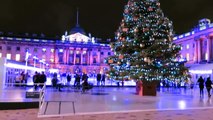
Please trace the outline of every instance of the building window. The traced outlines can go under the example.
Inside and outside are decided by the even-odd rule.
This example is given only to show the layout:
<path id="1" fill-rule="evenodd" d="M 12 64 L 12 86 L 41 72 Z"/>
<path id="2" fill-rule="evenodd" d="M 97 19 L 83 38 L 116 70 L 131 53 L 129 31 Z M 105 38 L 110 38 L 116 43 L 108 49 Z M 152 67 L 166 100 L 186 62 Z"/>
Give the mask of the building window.
<path id="1" fill-rule="evenodd" d="M 93 64 L 97 63 L 97 53 L 95 51 L 93 54 Z"/>
<path id="2" fill-rule="evenodd" d="M 76 57 L 75 64 L 80 64 L 81 62 L 81 54 L 76 54 Z"/>
<path id="3" fill-rule="evenodd" d="M 53 57 L 52 59 L 51 57 L 50 62 L 53 63 L 54 61 Z"/>
<path id="4" fill-rule="evenodd" d="M 11 60 L 11 54 L 6 54 L 6 58 L 10 60 Z"/>
<path id="5" fill-rule="evenodd" d="M 73 64 L 74 59 L 74 55 L 73 52 L 72 54 L 70 50 L 69 59 L 69 64 Z"/>
<path id="6" fill-rule="evenodd" d="M 104 52 L 101 52 L 101 55 L 104 55 Z"/>
<path id="7" fill-rule="evenodd" d="M 189 44 L 187 44 L 186 47 L 186 49 L 189 49 Z"/>
<path id="8" fill-rule="evenodd" d="M 0 59 L 2 57 L 2 53 L 0 53 Z"/>
<path id="9" fill-rule="evenodd" d="M 20 51 L 20 47 L 16 47 L 16 51 Z"/>
<path id="10" fill-rule="evenodd" d="M 16 54 L 16 58 L 15 59 L 16 61 L 20 61 L 20 56 L 21 58 L 20 54 Z"/>
<path id="11" fill-rule="evenodd" d="M 190 57 L 189 53 L 187 53 L 186 56 L 187 61 L 189 61 Z"/>
<path id="12" fill-rule="evenodd" d="M 111 52 L 108 52 L 108 55 L 111 55 Z"/>
<path id="13" fill-rule="evenodd" d="M 94 64 L 97 63 L 96 58 L 95 56 L 93 59 L 93 62 Z"/>
<path id="14" fill-rule="evenodd" d="M 60 63 L 64 63 L 63 58 L 63 52 L 59 52 L 58 54 L 59 60 L 58 62 Z"/>
<path id="15" fill-rule="evenodd" d="M 37 52 L 39 50 L 36 48 L 34 48 L 34 52 Z"/>
<path id="16" fill-rule="evenodd" d="M 86 51 L 83 51 L 83 54 L 86 54 Z"/>
<path id="17" fill-rule="evenodd" d="M 46 52 L 46 48 L 44 48 L 43 47 L 42 52 Z"/>
<path id="18" fill-rule="evenodd" d="M 73 50 L 70 50 L 70 54 L 73 54 Z"/>
<path id="19" fill-rule="evenodd" d="M 59 52 L 62 53 L 63 51 L 63 49 L 59 49 Z"/>
<path id="20" fill-rule="evenodd" d="M 208 54 L 206 52 L 205 56 L 205 60 L 208 60 Z"/>
<path id="21" fill-rule="evenodd" d="M 11 51 L 11 46 L 7 46 L 7 51 Z"/>
<path id="22" fill-rule="evenodd" d="M 2 50 L 2 46 L 0 46 L 0 50 Z"/>
<path id="23" fill-rule="evenodd" d="M 54 49 L 51 49 L 51 53 L 54 53 Z"/>
<path id="24" fill-rule="evenodd" d="M 83 54 L 83 56 L 82 60 L 83 58 L 82 62 L 83 64 L 87 64 L 87 54 Z"/>

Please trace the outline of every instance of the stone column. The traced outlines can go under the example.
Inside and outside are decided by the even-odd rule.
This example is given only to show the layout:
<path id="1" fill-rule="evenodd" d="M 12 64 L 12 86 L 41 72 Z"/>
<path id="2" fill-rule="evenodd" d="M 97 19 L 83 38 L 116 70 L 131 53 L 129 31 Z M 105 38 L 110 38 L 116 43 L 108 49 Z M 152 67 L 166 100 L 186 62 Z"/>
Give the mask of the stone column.
<path id="1" fill-rule="evenodd" d="M 68 64 L 68 57 L 69 49 L 67 47 L 65 50 L 65 64 Z"/>
<path id="2" fill-rule="evenodd" d="M 197 48 L 197 41 L 194 42 L 195 47 L 194 48 L 194 57 L 193 62 L 195 63 L 199 62 L 198 61 L 197 55 L 198 57 Z"/>
<path id="3" fill-rule="evenodd" d="M 97 64 L 100 64 L 100 51 L 98 49 L 97 54 Z"/>
<path id="4" fill-rule="evenodd" d="M 198 45 L 197 49 L 198 53 L 197 55 L 198 59 L 198 64 L 201 60 L 201 44 L 200 46 L 201 42 L 200 44 L 200 39 L 197 40 L 197 47 Z"/>
<path id="5" fill-rule="evenodd" d="M 73 63 L 75 66 L 76 60 L 76 49 L 73 50 L 74 55 L 74 59 Z"/>
<path id="6" fill-rule="evenodd" d="M 90 65 L 94 64 L 93 63 L 93 54 L 91 50 L 90 52 Z"/>
<path id="7" fill-rule="evenodd" d="M 212 61 L 213 59 L 213 50 L 212 46 L 213 44 L 211 43 L 213 42 L 212 39 L 211 33 L 208 37 L 209 41 L 209 60 Z"/>
<path id="8" fill-rule="evenodd" d="M 87 49 L 87 60 L 86 64 L 89 65 L 90 65 L 90 54 L 91 54 L 89 49 Z"/>
<path id="9" fill-rule="evenodd" d="M 207 40 L 207 51 L 206 49 L 207 53 L 206 51 L 207 57 L 206 61 L 207 60 L 208 63 L 210 60 L 210 45 L 211 47 L 210 43 L 211 45 L 210 38 L 206 38 Z"/>
<path id="10" fill-rule="evenodd" d="M 80 55 L 81 53 L 80 57 L 81 55 L 80 62 L 81 66 L 83 63 L 83 50 L 81 50 Z"/>

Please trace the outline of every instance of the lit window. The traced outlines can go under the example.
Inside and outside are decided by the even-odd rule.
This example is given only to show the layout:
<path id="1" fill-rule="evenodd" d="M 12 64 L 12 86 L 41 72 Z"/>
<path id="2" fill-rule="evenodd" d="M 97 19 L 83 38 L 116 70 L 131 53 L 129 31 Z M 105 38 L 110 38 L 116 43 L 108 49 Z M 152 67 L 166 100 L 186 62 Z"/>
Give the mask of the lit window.
<path id="1" fill-rule="evenodd" d="M 54 51 L 54 49 L 51 49 L 51 53 L 55 52 Z"/>
<path id="2" fill-rule="evenodd" d="M 2 57 L 2 53 L 0 53 L 0 59 Z"/>
<path id="3" fill-rule="evenodd" d="M 11 59 L 11 54 L 6 54 L 6 58 L 9 59 Z"/>
<path id="4" fill-rule="evenodd" d="M 77 51 L 76 50 L 76 54 L 79 54 L 81 52 Z"/>
<path id="5" fill-rule="evenodd" d="M 42 52 L 46 52 L 46 48 L 44 48 L 43 47 Z"/>
<path id="6" fill-rule="evenodd" d="M 186 47 L 186 49 L 189 49 L 189 44 L 187 44 Z"/>
<path id="7" fill-rule="evenodd" d="M 36 48 L 34 48 L 34 52 L 37 52 L 38 49 Z"/>
<path id="8" fill-rule="evenodd" d="M 59 52 L 63 52 L 63 49 L 59 49 Z"/>
<path id="9" fill-rule="evenodd" d="M 51 62 L 53 63 L 54 61 L 55 60 L 51 58 L 50 61 Z"/>
<path id="10" fill-rule="evenodd" d="M 206 52 L 205 56 L 205 60 L 208 60 L 208 54 Z"/>
<path id="11" fill-rule="evenodd" d="M 83 54 L 86 54 L 86 51 L 83 51 Z"/>
<path id="12" fill-rule="evenodd" d="M 16 61 L 20 61 L 20 54 L 16 54 L 16 59 L 15 57 Z"/>
<path id="13" fill-rule="evenodd" d="M 74 51 L 70 50 L 70 54 L 73 54 L 73 52 Z"/>
<path id="14" fill-rule="evenodd" d="M 190 56 L 188 52 L 186 55 L 187 62 L 188 61 L 189 61 Z"/>

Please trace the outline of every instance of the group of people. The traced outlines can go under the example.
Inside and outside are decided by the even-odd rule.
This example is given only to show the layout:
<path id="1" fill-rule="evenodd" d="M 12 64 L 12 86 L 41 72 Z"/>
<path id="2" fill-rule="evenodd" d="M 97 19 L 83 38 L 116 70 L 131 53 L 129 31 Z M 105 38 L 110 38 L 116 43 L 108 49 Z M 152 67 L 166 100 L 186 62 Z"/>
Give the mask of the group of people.
<path id="1" fill-rule="evenodd" d="M 41 73 L 40 73 L 36 71 L 34 75 L 33 76 L 34 90 L 37 90 L 39 86 L 41 88 L 42 88 L 47 80 L 47 78 L 43 70 Z"/>
<path id="2" fill-rule="evenodd" d="M 16 81 L 14 81 L 22 86 L 27 84 L 28 78 L 29 76 L 27 72 L 26 73 L 23 71 L 18 75 L 16 77 Z"/>
<path id="3" fill-rule="evenodd" d="M 84 75 L 81 75 L 77 73 L 76 73 L 74 77 L 75 78 L 74 85 L 73 83 L 74 88 L 79 89 L 80 89 L 81 85 L 82 87 L 82 92 L 86 92 L 85 91 L 92 88 L 92 85 L 88 83 L 88 78 L 89 78 L 87 74 L 85 73 L 82 74 Z M 53 87 L 54 87 L 60 91 L 62 90 L 60 89 L 64 86 L 63 85 L 62 81 L 57 78 L 57 73 L 55 73 L 53 74 L 52 83 Z M 66 84 L 67 86 L 71 86 L 71 81 L 72 77 L 71 74 L 67 74 L 66 78 L 67 80 Z"/>
<path id="4" fill-rule="evenodd" d="M 99 72 L 96 77 L 97 81 L 97 86 L 101 86 L 99 85 L 104 86 L 105 86 L 105 74 L 102 74 L 102 76 Z"/>
<path id="5" fill-rule="evenodd" d="M 84 72 L 82 76 L 78 74 L 75 74 L 75 78 L 74 85 L 75 88 L 80 89 L 80 84 L 82 80 L 82 92 L 85 92 L 87 90 L 92 89 L 93 85 L 91 84 L 89 84 L 88 79 L 89 78 L 87 74 L 85 73 Z"/>
<path id="6" fill-rule="evenodd" d="M 212 82 L 210 78 L 211 77 L 207 77 L 206 81 L 204 80 L 202 76 L 200 76 L 197 82 L 199 84 L 200 92 L 200 96 L 203 97 L 204 96 L 204 92 L 203 89 L 204 91 L 204 86 L 205 86 L 209 97 L 211 97 L 211 96 Z"/>
<path id="7" fill-rule="evenodd" d="M 87 90 L 92 88 L 93 85 L 88 82 L 88 78 L 89 78 L 87 74 L 86 73 L 80 74 L 76 73 L 74 76 L 74 82 L 73 86 L 77 89 L 81 89 L 79 88 L 82 87 L 82 90 L 83 92 Z M 37 90 L 39 86 L 40 87 L 43 87 L 44 83 L 45 84 L 47 80 L 46 74 L 45 76 L 44 72 L 40 73 L 36 71 L 34 75 L 33 76 L 34 89 Z M 51 80 L 52 84 L 52 86 L 60 91 L 64 84 L 59 78 L 58 80 L 58 76 L 57 73 L 54 73 Z M 101 74 L 99 72 L 96 76 L 97 84 L 97 86 L 105 86 L 105 74 Z M 66 84 L 67 86 L 71 86 L 72 75 L 71 74 L 67 74 L 66 77 L 66 81 L 67 79 Z"/>

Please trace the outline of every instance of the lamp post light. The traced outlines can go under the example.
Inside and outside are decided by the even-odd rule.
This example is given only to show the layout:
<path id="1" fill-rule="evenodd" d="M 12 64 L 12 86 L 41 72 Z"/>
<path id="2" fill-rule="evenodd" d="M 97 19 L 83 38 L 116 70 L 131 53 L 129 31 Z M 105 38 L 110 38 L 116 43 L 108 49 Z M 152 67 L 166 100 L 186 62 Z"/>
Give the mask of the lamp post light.
<path id="1" fill-rule="evenodd" d="M 29 56 L 31 55 L 28 51 L 27 49 L 25 57 L 25 64 L 26 68 L 25 69 L 25 74 L 27 72 L 28 62 Z"/>
<path id="2" fill-rule="evenodd" d="M 39 59 L 35 56 L 33 57 L 34 63 L 34 69 L 36 65 L 36 61 Z"/>
<path id="3" fill-rule="evenodd" d="M 40 59 L 42 60 L 39 60 L 40 64 L 40 68 L 41 68 L 45 69 L 45 64 L 46 64 L 44 59 Z"/>
<path id="4" fill-rule="evenodd" d="M 42 62 L 43 66 L 43 69 L 45 69 L 45 61 Z"/>
<path id="5" fill-rule="evenodd" d="M 43 61 L 44 60 L 39 60 L 40 64 L 40 68 L 42 68 L 42 65 L 41 65 Z"/>

